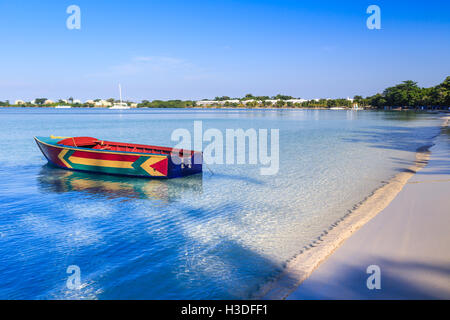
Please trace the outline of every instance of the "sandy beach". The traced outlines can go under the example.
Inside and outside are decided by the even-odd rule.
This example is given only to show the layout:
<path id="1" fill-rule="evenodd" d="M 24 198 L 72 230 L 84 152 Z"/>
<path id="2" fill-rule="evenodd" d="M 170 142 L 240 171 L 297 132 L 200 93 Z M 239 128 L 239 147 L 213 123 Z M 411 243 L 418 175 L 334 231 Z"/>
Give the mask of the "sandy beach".
<path id="1" fill-rule="evenodd" d="M 427 166 L 413 176 L 394 200 L 381 212 L 353 235 L 322 264 L 290 295 L 287 299 L 450 299 L 450 252 L 448 248 L 450 241 L 450 196 L 450 138 L 447 132 L 436 138 L 435 144 L 431 149 L 431 155 Z M 369 290 L 366 284 L 367 279 L 370 275 L 365 272 L 369 265 L 377 265 L 380 269 L 381 288 Z"/>
<path id="2" fill-rule="evenodd" d="M 310 246 L 303 248 L 300 254 L 289 261 L 282 275 L 262 288 L 259 294 L 265 299 L 365 299 L 450 298 L 450 253 L 448 249 L 450 229 L 450 219 L 448 212 L 450 201 L 448 194 L 450 187 L 450 153 L 447 118 L 444 118 L 443 133 L 435 139 L 435 145 L 429 149 L 426 145 L 418 151 L 415 165 L 398 175 L 371 195 L 351 212 L 324 231 Z M 382 290 L 367 290 L 366 281 L 369 276 L 365 271 L 370 264 L 380 266 L 382 277 Z"/>

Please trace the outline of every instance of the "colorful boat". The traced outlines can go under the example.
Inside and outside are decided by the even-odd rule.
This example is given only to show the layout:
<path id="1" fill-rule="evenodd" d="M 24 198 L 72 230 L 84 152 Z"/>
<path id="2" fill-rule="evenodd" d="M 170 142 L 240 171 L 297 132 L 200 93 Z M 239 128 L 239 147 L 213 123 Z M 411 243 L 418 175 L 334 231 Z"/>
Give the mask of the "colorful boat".
<path id="1" fill-rule="evenodd" d="M 105 141 L 90 137 L 61 137 L 52 136 L 48 137 L 34 137 L 37 144 L 49 163 L 58 167 L 69 170 L 138 177 L 157 178 L 171 178 L 180 177 L 202 172 L 202 152 L 197 151 L 176 149 L 165 147 Z"/>

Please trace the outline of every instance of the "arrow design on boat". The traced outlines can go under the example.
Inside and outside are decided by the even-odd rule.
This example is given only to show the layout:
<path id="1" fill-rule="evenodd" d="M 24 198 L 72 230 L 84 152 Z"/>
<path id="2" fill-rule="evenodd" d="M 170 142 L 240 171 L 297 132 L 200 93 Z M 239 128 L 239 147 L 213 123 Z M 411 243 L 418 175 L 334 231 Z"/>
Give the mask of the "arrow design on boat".
<path id="1" fill-rule="evenodd" d="M 66 157 L 66 154 L 71 150 L 65 149 L 63 149 L 58 155 L 58 159 L 66 166 L 69 168 L 73 168 L 72 167 L 67 161 L 65 157 Z"/>
<path id="2" fill-rule="evenodd" d="M 140 167 L 150 175 L 155 176 L 166 176 L 167 174 L 167 164 L 168 162 L 167 157 L 161 156 L 153 156 L 144 161 L 140 166 Z"/>
<path id="3" fill-rule="evenodd" d="M 68 168 L 82 170 L 88 167 L 96 167 L 100 172 L 120 174 L 142 175 L 159 176 L 167 176 L 168 170 L 168 160 L 166 156 L 148 156 L 122 155 L 102 153 L 86 152 L 67 149 L 63 149 L 58 155 L 58 159 Z"/>

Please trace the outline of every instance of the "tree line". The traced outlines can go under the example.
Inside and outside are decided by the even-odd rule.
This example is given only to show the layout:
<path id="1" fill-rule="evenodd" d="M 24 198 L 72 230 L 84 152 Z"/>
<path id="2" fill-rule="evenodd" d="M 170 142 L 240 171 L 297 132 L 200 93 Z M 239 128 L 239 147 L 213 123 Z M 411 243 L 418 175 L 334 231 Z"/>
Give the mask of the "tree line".
<path id="1" fill-rule="evenodd" d="M 193 107 L 196 105 L 195 101 L 187 100 L 186 101 L 182 100 L 166 100 L 168 101 L 160 100 L 154 100 L 152 101 L 144 100 L 136 106 L 139 108 L 140 107 L 155 108 L 186 108 Z"/>
<path id="2" fill-rule="evenodd" d="M 301 102 L 293 102 L 288 100 L 296 99 L 291 96 L 280 94 L 271 97 L 267 96 L 255 96 L 249 93 L 240 98 L 231 98 L 227 96 L 217 97 L 214 98 L 215 103 L 210 104 L 211 107 L 281 107 L 314 108 L 326 108 L 339 107 L 350 108 L 356 104 L 361 107 L 370 108 L 403 107 L 417 108 L 421 107 L 446 108 L 450 107 L 450 75 L 441 83 L 433 87 L 426 88 L 417 86 L 417 82 L 409 80 L 394 86 L 386 88 L 383 92 L 370 96 L 364 98 L 359 95 L 354 96 L 353 100 L 343 98 L 333 99 L 318 99 Z M 196 101 L 190 100 L 144 100 L 136 106 L 138 107 L 155 108 L 188 108 L 197 106 Z M 69 98 L 69 105 L 76 107 L 92 107 L 92 104 L 82 103 L 73 103 L 73 98 Z M 34 104 L 26 103 L 22 106 L 28 106 L 43 105 L 47 98 L 36 98 Z M 0 106 L 12 106 L 7 99 L 5 102 L 0 101 Z M 112 98 L 106 101 L 113 103 L 117 101 Z M 64 102 L 61 100 L 53 105 Z"/>
<path id="3" fill-rule="evenodd" d="M 387 88 L 381 93 L 364 98 L 360 96 L 355 96 L 355 100 L 359 102 L 363 106 L 370 106 L 376 108 L 383 108 L 387 106 L 399 107 L 403 106 L 414 107 L 428 106 L 429 107 L 450 107 L 450 76 L 448 76 L 442 83 L 434 87 L 424 88 L 419 87 L 416 82 L 409 80 L 395 86 Z"/>

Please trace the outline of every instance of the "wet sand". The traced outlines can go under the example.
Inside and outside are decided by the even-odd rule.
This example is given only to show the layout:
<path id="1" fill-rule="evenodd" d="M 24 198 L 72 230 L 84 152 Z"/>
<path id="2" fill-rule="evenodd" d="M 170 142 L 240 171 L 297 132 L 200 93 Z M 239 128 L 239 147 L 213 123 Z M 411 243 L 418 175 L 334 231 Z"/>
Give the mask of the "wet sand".
<path id="1" fill-rule="evenodd" d="M 281 276 L 264 286 L 258 296 L 267 299 L 355 299 L 450 298 L 450 212 L 450 148 L 447 135 L 443 134 L 436 138 L 436 145 L 431 148 L 432 156 L 428 164 L 429 154 L 427 145 L 418 151 L 415 165 L 397 175 L 389 182 L 377 190 L 344 217 L 325 230 L 310 246 L 303 248 L 300 254 L 287 263 L 285 270 Z M 369 265 L 377 265 L 381 268 L 382 290 L 369 290 L 365 282 L 370 275 L 365 272 Z M 448 127 L 448 118 L 443 124 Z"/>

